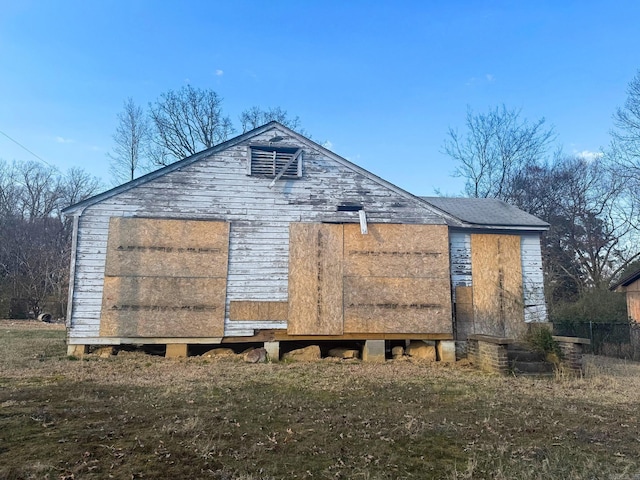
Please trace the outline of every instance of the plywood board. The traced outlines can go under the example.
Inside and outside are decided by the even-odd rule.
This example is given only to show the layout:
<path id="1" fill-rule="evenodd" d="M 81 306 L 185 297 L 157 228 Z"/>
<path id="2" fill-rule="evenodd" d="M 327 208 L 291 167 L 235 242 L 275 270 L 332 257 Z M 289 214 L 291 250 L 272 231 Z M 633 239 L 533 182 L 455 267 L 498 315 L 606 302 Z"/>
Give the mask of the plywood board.
<path id="1" fill-rule="evenodd" d="M 224 326 L 229 236 L 229 224 L 222 222 L 136 218 L 112 218 L 110 222 L 100 325 L 100 336 L 133 337 L 220 337 L 224 335 Z"/>
<path id="2" fill-rule="evenodd" d="M 225 277 L 227 270 L 229 224 L 224 222 L 115 217 L 110 219 L 105 276 L 161 276 L 184 277 Z"/>
<path id="3" fill-rule="evenodd" d="M 343 251 L 343 225 L 292 223 L 290 227 L 289 290 L 288 335 L 339 335 L 343 333 L 342 261 Z"/>
<path id="4" fill-rule="evenodd" d="M 471 247 L 475 333 L 482 334 L 518 338 L 524 331 L 524 310 L 520 245 L 520 237 L 516 235 L 471 234 Z"/>
<path id="5" fill-rule="evenodd" d="M 448 228 L 443 225 L 416 225 L 372 224 L 367 235 L 362 235 L 356 225 L 345 225 L 344 284 L 345 308 L 345 331 L 365 333 L 451 333 L 452 329 L 449 261 Z"/>
<path id="6" fill-rule="evenodd" d="M 472 287 L 466 286 L 455 286 L 455 312 L 456 334 L 456 340 L 466 340 L 469 334 L 474 334 L 474 326 L 473 293 Z"/>
<path id="7" fill-rule="evenodd" d="M 224 334 L 225 279 L 217 278 L 126 277 L 106 277 L 104 285 L 100 332 L 100 336 L 129 337 L 220 337 Z"/>
<path id="8" fill-rule="evenodd" d="M 449 278 L 449 260 L 448 229 L 447 225 L 409 225 L 387 224 L 370 224 L 366 235 L 361 234 L 359 225 L 349 224 L 344 226 L 344 276 L 372 276 L 422 278 Z"/>
<path id="9" fill-rule="evenodd" d="M 424 278 L 346 277 L 344 278 L 345 333 L 452 333 L 450 289 L 448 280 Z"/>
<path id="10" fill-rule="evenodd" d="M 229 317 L 230 321 L 286 321 L 288 316 L 288 302 L 260 301 L 231 301 Z"/>

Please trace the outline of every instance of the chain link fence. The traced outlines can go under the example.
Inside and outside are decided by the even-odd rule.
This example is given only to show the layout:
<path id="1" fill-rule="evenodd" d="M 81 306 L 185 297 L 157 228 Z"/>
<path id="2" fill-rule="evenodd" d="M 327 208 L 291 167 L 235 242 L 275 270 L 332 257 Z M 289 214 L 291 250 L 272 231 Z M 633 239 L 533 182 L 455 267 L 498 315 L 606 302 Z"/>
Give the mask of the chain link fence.
<path id="1" fill-rule="evenodd" d="M 640 361 L 640 324 L 628 321 L 624 322 L 562 321 L 553 323 L 555 335 L 564 336 L 572 336 L 586 338 L 591 341 L 591 345 L 585 347 L 585 352 L 600 355 Z"/>

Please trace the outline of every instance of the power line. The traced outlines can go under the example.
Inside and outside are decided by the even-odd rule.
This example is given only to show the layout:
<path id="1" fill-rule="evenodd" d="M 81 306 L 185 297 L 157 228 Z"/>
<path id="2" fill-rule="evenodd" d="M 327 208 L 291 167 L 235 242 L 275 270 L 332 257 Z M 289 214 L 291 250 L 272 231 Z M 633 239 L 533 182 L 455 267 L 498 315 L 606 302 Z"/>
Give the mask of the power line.
<path id="1" fill-rule="evenodd" d="M 56 168 L 41 157 L 33 152 L 16 140 L 11 137 L 7 134 L 0 130 L 0 134 L 1 134 L 10 140 L 29 153 L 39 160 L 46 164 L 48 166 L 52 168 Z"/>

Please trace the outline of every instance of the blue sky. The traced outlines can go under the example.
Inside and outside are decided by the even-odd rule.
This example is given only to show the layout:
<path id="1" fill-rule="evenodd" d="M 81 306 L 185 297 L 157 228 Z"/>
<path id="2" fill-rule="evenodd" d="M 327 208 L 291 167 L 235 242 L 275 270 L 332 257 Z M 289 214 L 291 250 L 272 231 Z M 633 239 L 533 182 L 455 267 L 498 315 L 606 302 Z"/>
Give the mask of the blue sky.
<path id="1" fill-rule="evenodd" d="M 318 142 L 329 142 L 331 150 L 415 194 L 431 195 L 436 187 L 449 194 L 460 193 L 463 181 L 450 177 L 455 166 L 441 151 L 449 127 L 463 127 L 467 106 L 481 112 L 502 104 L 522 111 L 522 116 L 533 120 L 544 117 L 558 134 L 557 143 L 566 153 L 593 152 L 608 144 L 613 111 L 625 101 L 627 84 L 640 68 L 640 1 L 393 1 L 186 1 L 0 0 L 0 130 L 61 170 L 78 165 L 109 183 L 107 152 L 111 150 L 117 115 L 128 96 L 145 106 L 163 92 L 186 85 L 213 89 L 224 98 L 224 111 L 236 121 L 243 108 L 280 106 L 300 118 L 304 127 Z M 0 134 L 0 160 L 35 160 L 31 155 Z"/>

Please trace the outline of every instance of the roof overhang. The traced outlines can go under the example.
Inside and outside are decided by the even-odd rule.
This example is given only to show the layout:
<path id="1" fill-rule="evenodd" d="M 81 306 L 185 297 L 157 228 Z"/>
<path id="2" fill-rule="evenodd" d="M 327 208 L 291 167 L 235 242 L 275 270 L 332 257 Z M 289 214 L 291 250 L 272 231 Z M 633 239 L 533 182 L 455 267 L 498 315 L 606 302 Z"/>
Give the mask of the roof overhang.
<path id="1" fill-rule="evenodd" d="M 640 279 L 640 270 L 639 270 L 623 278 L 619 281 L 610 287 L 610 291 L 625 292 L 627 287 Z"/>

